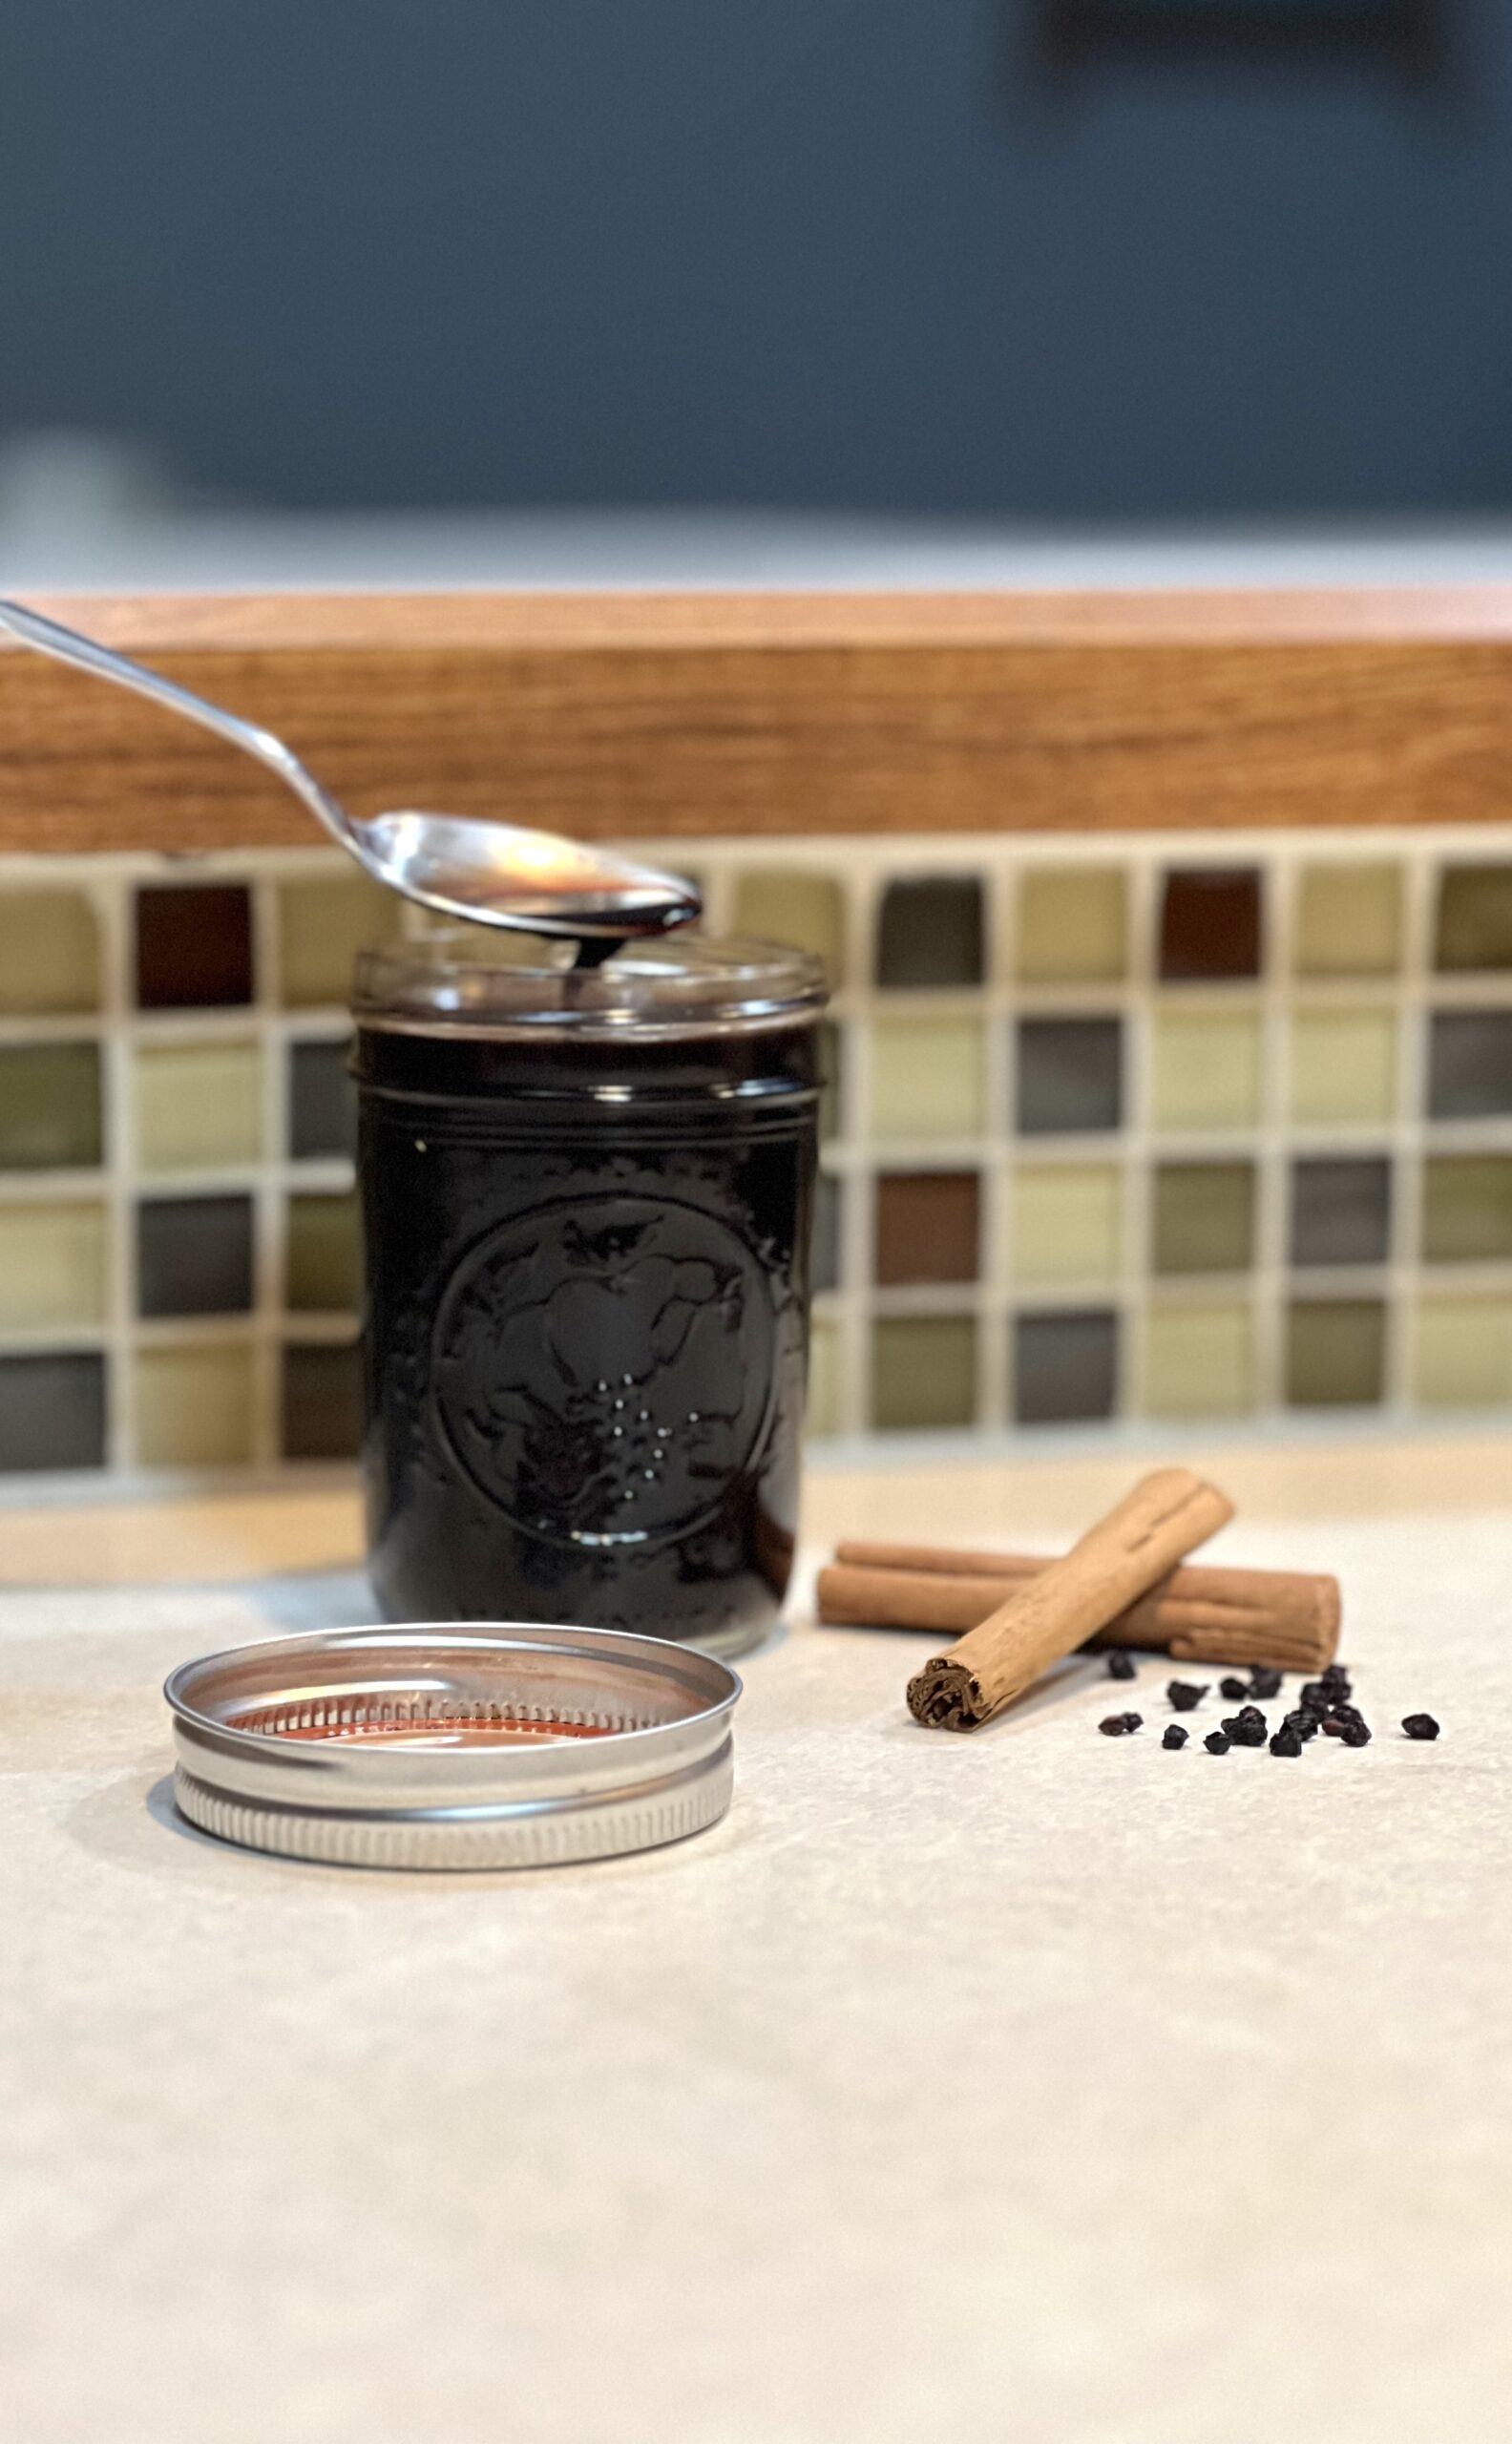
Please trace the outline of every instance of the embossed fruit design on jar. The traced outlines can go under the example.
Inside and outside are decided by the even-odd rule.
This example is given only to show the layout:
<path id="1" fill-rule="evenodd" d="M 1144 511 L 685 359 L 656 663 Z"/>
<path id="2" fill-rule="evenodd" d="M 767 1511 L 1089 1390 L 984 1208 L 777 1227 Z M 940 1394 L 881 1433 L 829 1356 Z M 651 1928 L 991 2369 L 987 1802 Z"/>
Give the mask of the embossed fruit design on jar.
<path id="1" fill-rule="evenodd" d="M 365 1462 L 371 1577 L 390 1618 L 505 1618 L 585 1622 L 739 1651 L 770 1628 L 785 1591 L 793 1549 L 807 1349 L 809 1240 L 817 1137 L 817 1023 L 827 993 L 818 962 L 776 947 L 678 938 L 626 948 L 592 972 L 541 944 L 539 965 L 504 964 L 474 928 L 364 955 L 355 998 L 367 1274 Z"/>

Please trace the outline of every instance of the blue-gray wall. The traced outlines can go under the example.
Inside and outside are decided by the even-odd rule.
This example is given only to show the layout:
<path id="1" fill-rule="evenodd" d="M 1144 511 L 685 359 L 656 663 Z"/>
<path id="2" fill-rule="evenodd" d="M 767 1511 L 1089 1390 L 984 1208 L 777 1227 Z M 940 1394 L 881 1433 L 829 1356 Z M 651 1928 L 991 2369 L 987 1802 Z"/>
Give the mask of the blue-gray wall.
<path id="1" fill-rule="evenodd" d="M 1501 0 L 1444 0 L 1451 69 L 1424 90 L 1368 65 L 1118 68 L 1056 93 L 1027 73 L 1023 0 L 6 0 L 0 11 L 0 153 L 7 204 L 0 256 L 0 430 L 88 425 L 149 438 L 201 481 L 287 504 L 742 502 L 1017 515 L 1471 509 L 1512 504 L 1512 11 Z"/>

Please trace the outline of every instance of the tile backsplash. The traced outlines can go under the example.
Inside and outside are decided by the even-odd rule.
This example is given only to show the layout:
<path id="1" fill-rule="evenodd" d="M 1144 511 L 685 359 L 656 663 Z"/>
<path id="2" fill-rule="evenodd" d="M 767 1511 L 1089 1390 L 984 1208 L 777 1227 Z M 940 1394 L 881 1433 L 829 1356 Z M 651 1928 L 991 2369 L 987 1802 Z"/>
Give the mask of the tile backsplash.
<path id="1" fill-rule="evenodd" d="M 1512 1409 L 1512 842 L 1476 834 L 1308 835 L 637 843 L 643 853 L 700 874 L 713 927 L 794 940 L 821 954 L 832 974 L 810 1416 L 815 1436 L 1172 1421 Z M 347 1456 L 356 1444 L 359 1273 L 345 999 L 354 951 L 406 920 L 332 851 L 196 858 L 0 859 L 0 1473 L 255 1467 Z"/>

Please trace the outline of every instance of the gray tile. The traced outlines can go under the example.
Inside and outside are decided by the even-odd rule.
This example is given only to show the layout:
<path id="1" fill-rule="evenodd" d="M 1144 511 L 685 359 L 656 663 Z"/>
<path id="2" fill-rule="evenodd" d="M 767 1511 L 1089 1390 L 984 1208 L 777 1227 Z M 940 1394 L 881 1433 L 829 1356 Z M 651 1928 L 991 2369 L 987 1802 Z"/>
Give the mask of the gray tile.
<path id="1" fill-rule="evenodd" d="M 1294 1162 L 1292 1178 L 1291 1261 L 1297 1266 L 1381 1263 L 1388 1258 L 1390 1237 L 1392 1167 L 1387 1157 L 1305 1159 Z"/>
<path id="2" fill-rule="evenodd" d="M 0 1471 L 14 1472 L 101 1468 L 105 1459 L 105 1376 L 103 1356 L 90 1351 L 10 1356 L 0 1359 Z"/>
<path id="3" fill-rule="evenodd" d="M 892 882 L 884 892 L 880 916 L 876 970 L 878 985 L 888 988 L 968 987 L 980 983 L 983 972 L 983 928 L 981 885 L 975 876 L 929 876 Z"/>
<path id="4" fill-rule="evenodd" d="M 839 1283 L 839 1264 L 841 1186 L 832 1175 L 821 1171 L 816 1182 L 811 1270 L 813 1291 L 832 1291 Z"/>
<path id="5" fill-rule="evenodd" d="M 137 1208 L 137 1305 L 142 1317 L 174 1317 L 247 1313 L 253 1306 L 253 1207 L 249 1196 L 230 1196 L 146 1199 Z"/>
<path id="6" fill-rule="evenodd" d="M 1085 1310 L 1019 1315 L 1014 1325 L 1015 1413 L 1019 1423 L 1032 1424 L 1109 1419 L 1116 1407 L 1118 1374 L 1118 1324 L 1112 1310 Z"/>
<path id="7" fill-rule="evenodd" d="M 1118 1129 L 1123 1115 L 1123 1027 L 1117 1017 L 1028 1019 L 1018 1022 L 1017 1123 L 1020 1134 L 1090 1132 Z"/>
<path id="8" fill-rule="evenodd" d="M 357 1105 L 354 1085 L 346 1072 L 349 1046 L 347 1042 L 297 1042 L 290 1046 L 288 1091 L 290 1154 L 295 1160 L 349 1156 L 355 1152 Z"/>
<path id="9" fill-rule="evenodd" d="M 1429 1117 L 1441 1120 L 1512 1114 L 1512 1010 L 1439 1011 L 1433 1013 L 1431 1023 L 1429 1079 Z"/>

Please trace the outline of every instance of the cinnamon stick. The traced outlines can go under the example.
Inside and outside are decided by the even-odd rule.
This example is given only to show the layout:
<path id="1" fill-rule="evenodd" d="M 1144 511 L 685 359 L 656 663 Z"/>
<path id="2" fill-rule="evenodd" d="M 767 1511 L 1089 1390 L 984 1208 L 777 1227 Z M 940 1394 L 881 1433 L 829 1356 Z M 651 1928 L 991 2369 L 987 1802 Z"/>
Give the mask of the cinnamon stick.
<path id="1" fill-rule="evenodd" d="M 1222 1493 L 1186 1469 L 1167 1469 L 1147 1476 L 1064 1555 L 1033 1578 L 1012 1586 L 1005 1601 L 946 1653 L 933 1657 L 908 1684 L 908 1706 L 924 1726 L 964 1731 L 985 1720 L 1036 1681 L 1045 1670 L 1132 1604 L 1232 1516 L 1232 1506 Z"/>
<path id="2" fill-rule="evenodd" d="M 1139 1646 L 1168 1653 L 1178 1660 L 1212 1664 L 1267 1665 L 1286 1671 L 1316 1673 L 1334 1657 L 1339 1634 L 1341 1601 L 1337 1579 L 1322 1574 L 1195 1567 L 1176 1569 L 1083 1643 L 1090 1647 Z M 1045 1557 L 982 1552 L 951 1553 L 929 1548 L 851 1543 L 839 1546 L 835 1564 L 820 1571 L 817 1592 L 818 1618 L 826 1624 L 963 1633 L 1001 1604 L 1010 1589 L 1043 1572 Z"/>

